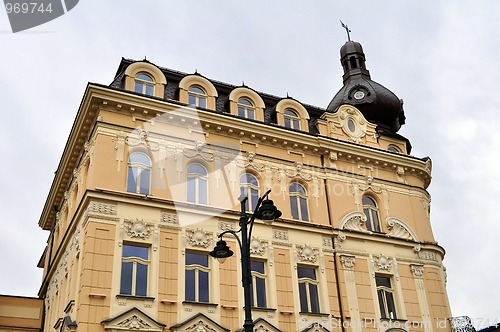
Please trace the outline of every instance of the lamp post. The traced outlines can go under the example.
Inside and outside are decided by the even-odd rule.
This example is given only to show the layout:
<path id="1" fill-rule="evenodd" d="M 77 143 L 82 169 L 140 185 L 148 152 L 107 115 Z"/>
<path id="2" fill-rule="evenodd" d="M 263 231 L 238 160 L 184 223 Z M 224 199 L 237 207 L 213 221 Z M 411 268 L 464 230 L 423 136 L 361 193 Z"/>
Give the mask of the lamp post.
<path id="1" fill-rule="evenodd" d="M 253 332 L 254 325 L 251 310 L 251 295 L 252 289 L 250 288 L 252 279 L 251 275 L 250 254 L 250 244 L 252 231 L 255 218 L 261 219 L 266 225 L 270 225 L 274 220 L 283 214 L 277 209 L 272 200 L 268 199 L 268 195 L 272 190 L 268 190 L 258 201 L 254 212 L 251 216 L 247 215 L 245 205 L 249 197 L 244 195 L 243 188 L 241 188 L 241 194 L 239 198 L 240 204 L 240 215 L 239 224 L 240 228 L 238 231 L 226 230 L 219 235 L 219 240 L 210 255 L 215 258 L 221 263 L 234 254 L 223 239 L 224 234 L 231 234 L 236 238 L 240 248 L 242 272 L 242 281 L 244 292 L 245 319 L 243 327 L 245 332 Z M 241 233 L 241 241 L 236 233 Z"/>

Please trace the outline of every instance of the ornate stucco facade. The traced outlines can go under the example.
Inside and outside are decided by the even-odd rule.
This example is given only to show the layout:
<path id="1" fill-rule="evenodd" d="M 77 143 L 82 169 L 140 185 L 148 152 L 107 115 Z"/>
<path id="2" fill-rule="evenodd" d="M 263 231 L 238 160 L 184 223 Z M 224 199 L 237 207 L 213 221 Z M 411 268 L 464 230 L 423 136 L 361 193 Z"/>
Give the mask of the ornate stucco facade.
<path id="1" fill-rule="evenodd" d="M 399 99 L 395 108 L 387 101 L 389 94 L 375 85 L 351 84 L 357 76 L 370 80 L 364 67 L 364 55 L 357 45 L 347 45 L 342 57 L 349 57 L 350 52 L 363 56 L 363 70 L 355 71 L 354 62 L 344 64 L 345 99 L 335 97 L 329 107 L 324 109 L 303 104 L 291 97 L 282 98 L 258 92 L 246 86 L 233 86 L 197 74 L 186 74 L 157 66 L 147 61 L 122 60 L 112 85 L 88 84 L 39 222 L 41 229 L 51 231 L 40 265 L 45 270 L 39 295 L 45 302 L 44 331 L 236 331 L 243 325 L 243 292 L 238 254 L 222 264 L 206 255 L 213 249 L 219 233 L 228 229 L 238 230 L 239 186 L 245 183 L 249 193 L 271 189 L 270 197 L 284 215 L 269 226 L 260 221 L 255 221 L 252 242 L 252 259 L 262 265 L 262 271 L 254 271 L 256 304 L 253 313 L 256 331 L 450 331 L 448 320 L 451 316 L 445 287 L 444 249 L 437 244 L 430 225 L 430 196 L 426 190 L 431 180 L 431 160 L 410 155 L 410 141 L 395 133 L 405 121 Z M 235 239 L 226 238 L 233 249 L 238 248 Z M 192 263 L 191 259 L 205 259 L 206 263 Z M 387 109 L 388 117 L 379 114 Z"/>

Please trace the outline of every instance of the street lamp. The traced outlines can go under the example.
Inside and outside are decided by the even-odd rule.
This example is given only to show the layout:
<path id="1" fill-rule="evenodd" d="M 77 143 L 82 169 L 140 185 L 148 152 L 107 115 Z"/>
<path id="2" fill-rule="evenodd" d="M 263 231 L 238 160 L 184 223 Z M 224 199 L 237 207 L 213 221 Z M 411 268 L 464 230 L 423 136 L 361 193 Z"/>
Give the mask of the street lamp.
<path id="1" fill-rule="evenodd" d="M 261 219 L 266 225 L 270 225 L 275 219 L 280 217 L 282 214 L 268 197 L 271 190 L 268 190 L 258 201 L 254 212 L 251 216 L 247 215 L 245 205 L 249 197 L 244 195 L 243 188 L 241 188 L 241 194 L 239 198 L 241 211 L 239 222 L 240 228 L 238 231 L 226 230 L 219 235 L 219 240 L 210 255 L 215 258 L 221 263 L 234 254 L 232 250 L 228 247 L 226 242 L 222 239 L 225 234 L 231 234 L 236 238 L 240 248 L 242 269 L 242 280 L 244 292 L 245 320 L 243 327 L 245 332 L 253 332 L 254 325 L 251 312 L 251 291 L 250 287 L 251 283 L 250 244 L 252 231 L 255 218 Z M 241 232 L 241 240 L 236 234 Z M 248 229 L 248 224 L 251 227 Z"/>

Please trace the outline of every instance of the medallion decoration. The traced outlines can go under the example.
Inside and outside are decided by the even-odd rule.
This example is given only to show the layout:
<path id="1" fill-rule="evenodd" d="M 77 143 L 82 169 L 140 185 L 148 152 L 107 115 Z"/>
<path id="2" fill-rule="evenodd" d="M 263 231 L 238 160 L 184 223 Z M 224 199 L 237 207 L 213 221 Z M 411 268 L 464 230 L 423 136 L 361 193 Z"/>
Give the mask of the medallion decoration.
<path id="1" fill-rule="evenodd" d="M 149 138 L 149 131 L 144 130 L 140 129 L 135 129 L 129 134 L 125 140 L 128 146 L 134 147 L 136 146 L 143 145 L 147 147 L 150 151 L 158 151 L 159 149 L 159 144 L 156 142 L 152 142 Z"/>
<path id="2" fill-rule="evenodd" d="M 126 233 L 129 237 L 134 238 L 139 238 L 144 240 L 149 238 L 151 234 L 151 226 L 146 224 L 143 220 L 135 219 L 137 220 L 133 222 L 129 220 L 125 221 L 126 226 L 125 224 Z"/>
<path id="3" fill-rule="evenodd" d="M 243 162 L 242 160 L 238 159 L 235 160 L 236 165 L 241 168 L 251 168 L 258 172 L 261 172 L 265 170 L 265 166 L 264 164 L 255 162 L 255 153 L 251 152 L 248 152 L 247 158 L 247 162 Z"/>
<path id="4" fill-rule="evenodd" d="M 292 178 L 294 178 L 298 176 L 307 181 L 309 181 L 312 179 L 312 175 L 308 173 L 303 172 L 303 163 L 297 162 L 295 164 L 295 169 L 293 170 L 288 170 L 290 169 L 285 170 L 285 174 L 289 177 Z"/>
<path id="5" fill-rule="evenodd" d="M 377 270 L 381 271 L 379 270 L 390 272 L 392 268 L 392 263 L 390 259 L 386 256 L 382 254 L 377 257 L 376 255 L 374 259 L 373 260 L 374 264 Z"/>
<path id="6" fill-rule="evenodd" d="M 259 239 L 253 236 L 250 242 L 250 253 L 253 254 L 261 256 L 264 255 L 264 254 L 266 250 L 266 242 L 262 241 Z"/>
<path id="7" fill-rule="evenodd" d="M 207 232 L 206 232 L 202 229 L 197 228 L 196 230 L 188 229 L 186 230 L 186 234 L 188 242 L 191 246 L 196 247 L 207 248 L 210 246 L 211 242 L 211 234 Z"/>
<path id="8" fill-rule="evenodd" d="M 297 246 L 297 251 L 296 251 L 298 259 L 301 261 L 303 261 L 315 263 L 317 259 L 318 255 L 318 250 L 313 248 L 310 246 L 306 244 L 307 245 L 301 245 Z"/>

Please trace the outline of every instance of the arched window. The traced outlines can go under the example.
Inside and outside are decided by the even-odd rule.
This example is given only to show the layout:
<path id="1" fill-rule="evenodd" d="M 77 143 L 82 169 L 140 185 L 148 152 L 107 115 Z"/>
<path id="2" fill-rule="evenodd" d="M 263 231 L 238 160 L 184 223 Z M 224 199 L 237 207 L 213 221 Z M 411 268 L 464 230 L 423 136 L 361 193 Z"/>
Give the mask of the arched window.
<path id="1" fill-rule="evenodd" d="M 188 102 L 190 105 L 194 105 L 198 107 L 205 108 L 207 107 L 207 95 L 205 91 L 200 86 L 196 85 L 192 85 L 188 90 Z"/>
<path id="2" fill-rule="evenodd" d="M 255 119 L 255 107 L 253 103 L 249 100 L 245 98 L 240 98 L 238 101 L 238 116 L 250 119 Z"/>
<path id="3" fill-rule="evenodd" d="M 290 109 L 286 109 L 284 112 L 284 124 L 286 128 L 297 129 L 295 130 L 300 130 L 300 118 L 298 114 L 294 111 Z"/>
<path id="4" fill-rule="evenodd" d="M 289 189 L 292 218 L 298 220 L 309 221 L 307 195 L 305 188 L 300 184 L 295 182 L 290 185 Z"/>
<path id="5" fill-rule="evenodd" d="M 368 196 L 363 196 L 362 200 L 363 206 L 363 210 L 366 216 L 366 228 L 371 231 L 377 232 L 381 232 L 380 224 L 379 220 L 378 209 L 375 200 Z"/>
<path id="6" fill-rule="evenodd" d="M 151 161 L 149 157 L 145 154 L 140 152 L 135 152 L 130 154 L 128 164 L 127 192 L 138 193 L 147 195 L 150 194 L 151 165 Z"/>
<path id="7" fill-rule="evenodd" d="M 152 96 L 154 95 L 154 91 L 155 81 L 150 75 L 143 72 L 139 72 L 135 77 L 135 80 L 134 91 L 140 93 L 147 95 Z"/>
<path id="8" fill-rule="evenodd" d="M 240 187 L 243 187 L 244 191 L 244 195 L 248 196 L 248 200 L 246 206 L 246 210 L 250 212 L 254 212 L 259 198 L 259 187 L 257 178 L 253 175 L 249 173 L 243 173 L 240 178 Z"/>
<path id="9" fill-rule="evenodd" d="M 207 170 L 202 165 L 195 163 L 188 165 L 187 172 L 187 201 L 192 203 L 203 204 L 208 204 L 208 183 Z"/>
<path id="10" fill-rule="evenodd" d="M 401 152 L 399 148 L 393 145 L 389 145 L 387 149 L 388 151 L 397 153 L 401 153 Z"/>

